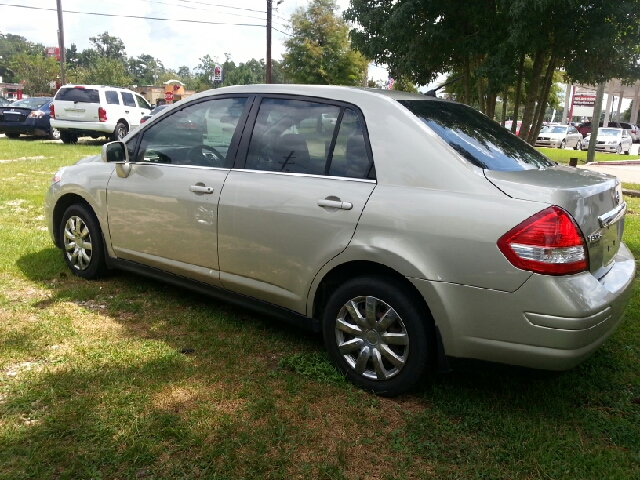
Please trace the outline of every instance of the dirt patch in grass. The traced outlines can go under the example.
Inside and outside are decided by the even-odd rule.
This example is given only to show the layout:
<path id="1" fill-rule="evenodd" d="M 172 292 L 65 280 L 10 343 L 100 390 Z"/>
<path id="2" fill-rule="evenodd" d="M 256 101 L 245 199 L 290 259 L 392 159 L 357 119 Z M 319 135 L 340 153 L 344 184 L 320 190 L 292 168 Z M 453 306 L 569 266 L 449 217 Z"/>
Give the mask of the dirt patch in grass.
<path id="1" fill-rule="evenodd" d="M 25 161 L 42 160 L 48 158 L 44 156 L 33 156 L 31 157 L 23 157 L 11 159 L 8 159 L 0 160 L 0 163 L 7 163 Z"/>

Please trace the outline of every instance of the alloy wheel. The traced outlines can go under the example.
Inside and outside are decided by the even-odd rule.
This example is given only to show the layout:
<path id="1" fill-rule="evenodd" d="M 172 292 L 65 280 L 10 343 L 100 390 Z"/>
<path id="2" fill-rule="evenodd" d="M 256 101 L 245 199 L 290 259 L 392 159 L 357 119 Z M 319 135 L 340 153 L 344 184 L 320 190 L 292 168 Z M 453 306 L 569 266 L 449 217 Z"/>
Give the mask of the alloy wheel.
<path id="1" fill-rule="evenodd" d="M 360 296 L 347 301 L 340 310 L 336 319 L 335 328 L 336 342 L 340 353 L 351 368 L 359 375 L 372 380 L 387 380 L 397 375 L 405 366 L 409 353 L 409 336 L 402 320 L 396 311 L 384 301 L 372 296 Z"/>
<path id="2" fill-rule="evenodd" d="M 73 267 L 79 270 L 84 270 L 88 268 L 91 262 L 92 254 L 93 250 L 91 240 L 91 234 L 88 227 L 82 218 L 78 216 L 71 216 L 67 221 L 64 228 L 64 246 L 65 252 L 69 261 Z"/>

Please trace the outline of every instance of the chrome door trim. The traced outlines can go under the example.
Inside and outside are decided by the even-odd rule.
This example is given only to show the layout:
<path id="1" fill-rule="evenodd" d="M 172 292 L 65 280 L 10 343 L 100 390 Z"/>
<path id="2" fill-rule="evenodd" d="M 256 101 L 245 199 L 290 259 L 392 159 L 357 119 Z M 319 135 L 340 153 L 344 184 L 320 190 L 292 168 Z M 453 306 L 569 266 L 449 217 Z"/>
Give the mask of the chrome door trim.
<path id="1" fill-rule="evenodd" d="M 237 168 L 233 171 L 250 173 L 271 174 L 289 176 L 299 177 L 303 177 L 320 178 L 330 180 L 352 181 L 373 184 L 377 184 L 377 180 L 367 179 L 361 179 L 350 177 L 332 176 L 313 174 L 299 173 L 285 172 L 281 172 L 264 170 L 246 169 L 241 169 Z"/>
<path id="2" fill-rule="evenodd" d="M 598 217 L 599 225 L 604 228 L 609 226 L 615 223 L 619 220 L 626 214 L 627 204 L 623 201 L 621 204 L 612 210 Z"/>

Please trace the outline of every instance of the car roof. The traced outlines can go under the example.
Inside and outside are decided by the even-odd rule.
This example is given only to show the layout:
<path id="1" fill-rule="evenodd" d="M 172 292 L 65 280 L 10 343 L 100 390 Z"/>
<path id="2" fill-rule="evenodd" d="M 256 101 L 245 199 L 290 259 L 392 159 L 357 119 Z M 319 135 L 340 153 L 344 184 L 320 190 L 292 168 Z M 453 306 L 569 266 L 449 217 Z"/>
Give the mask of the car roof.
<path id="1" fill-rule="evenodd" d="M 250 85 L 238 85 L 208 90 L 186 98 L 192 99 L 209 96 L 213 94 L 220 95 L 227 93 L 232 94 L 238 93 L 255 94 L 290 94 L 303 96 L 320 97 L 341 100 L 364 98 L 373 96 L 378 97 L 385 97 L 396 100 L 430 100 L 451 102 L 448 100 L 427 96 L 420 94 L 381 89 L 374 89 L 359 87 L 320 85 L 277 84 L 254 84 Z"/>

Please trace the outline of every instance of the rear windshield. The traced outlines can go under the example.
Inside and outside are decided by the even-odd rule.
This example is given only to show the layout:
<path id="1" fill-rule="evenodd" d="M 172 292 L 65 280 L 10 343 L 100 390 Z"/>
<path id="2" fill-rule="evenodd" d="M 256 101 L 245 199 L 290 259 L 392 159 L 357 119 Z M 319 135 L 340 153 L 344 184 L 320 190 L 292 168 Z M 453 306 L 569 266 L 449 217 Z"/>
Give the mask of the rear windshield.
<path id="1" fill-rule="evenodd" d="M 55 98 L 58 100 L 70 101 L 80 103 L 94 103 L 99 104 L 100 102 L 98 90 L 94 89 L 90 89 L 73 87 L 69 87 L 65 88 L 61 88 L 58 92 Z"/>
<path id="2" fill-rule="evenodd" d="M 398 101 L 418 117 L 455 150 L 472 164 L 484 169 L 502 171 L 515 171 L 546 168 L 556 165 L 545 156 L 498 124 L 474 109 L 461 104 L 428 100 L 403 100 Z"/>

